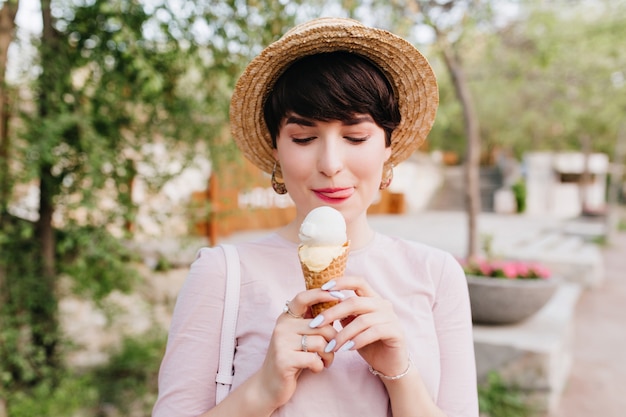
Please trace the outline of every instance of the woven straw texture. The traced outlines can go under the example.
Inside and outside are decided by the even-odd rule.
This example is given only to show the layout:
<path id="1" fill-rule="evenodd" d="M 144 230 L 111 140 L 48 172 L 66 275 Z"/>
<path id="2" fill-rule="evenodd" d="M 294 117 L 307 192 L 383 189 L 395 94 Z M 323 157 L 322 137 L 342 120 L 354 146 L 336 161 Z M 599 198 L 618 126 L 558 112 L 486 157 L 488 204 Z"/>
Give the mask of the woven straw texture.
<path id="1" fill-rule="evenodd" d="M 398 98 L 402 121 L 392 136 L 392 154 L 389 162 L 395 165 L 408 158 L 422 143 L 430 131 L 434 122 L 439 101 L 437 83 L 433 70 L 424 56 L 409 42 L 385 30 L 367 27 L 355 20 L 339 18 L 319 18 L 293 28 L 281 38 L 264 49 L 247 67 L 237 83 L 231 101 L 230 111 L 231 131 L 234 139 L 246 158 L 265 172 L 271 172 L 275 161 L 272 152 L 271 138 L 263 117 L 263 105 L 276 80 L 290 64 L 302 57 L 323 52 L 347 51 L 364 56 L 378 66 L 389 79 Z"/>

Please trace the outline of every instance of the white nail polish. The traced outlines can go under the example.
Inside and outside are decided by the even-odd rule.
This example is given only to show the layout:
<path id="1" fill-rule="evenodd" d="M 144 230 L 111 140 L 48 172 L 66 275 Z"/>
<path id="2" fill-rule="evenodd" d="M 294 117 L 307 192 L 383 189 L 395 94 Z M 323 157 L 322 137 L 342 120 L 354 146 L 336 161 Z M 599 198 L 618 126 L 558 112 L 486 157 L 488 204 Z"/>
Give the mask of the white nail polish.
<path id="1" fill-rule="evenodd" d="M 334 339 L 332 339 L 327 345 L 324 350 L 325 353 L 329 353 L 330 352 L 335 348 L 336 344 L 336 340 Z"/>
<path id="2" fill-rule="evenodd" d="M 324 316 L 320 314 L 321 315 L 316 316 L 309 324 L 310 329 L 311 328 L 315 328 L 321 324 L 324 320 Z"/>
<path id="3" fill-rule="evenodd" d="M 324 290 L 328 290 L 333 288 L 336 286 L 336 282 L 335 280 L 331 280 L 322 285 L 321 289 Z"/>
<path id="4" fill-rule="evenodd" d="M 339 352 L 342 352 L 351 350 L 354 347 L 355 343 L 351 340 L 347 342 L 339 349 L 338 353 Z"/>
<path id="5" fill-rule="evenodd" d="M 333 297 L 342 300 L 346 297 L 345 296 L 342 292 L 338 291 L 330 291 L 329 294 Z"/>

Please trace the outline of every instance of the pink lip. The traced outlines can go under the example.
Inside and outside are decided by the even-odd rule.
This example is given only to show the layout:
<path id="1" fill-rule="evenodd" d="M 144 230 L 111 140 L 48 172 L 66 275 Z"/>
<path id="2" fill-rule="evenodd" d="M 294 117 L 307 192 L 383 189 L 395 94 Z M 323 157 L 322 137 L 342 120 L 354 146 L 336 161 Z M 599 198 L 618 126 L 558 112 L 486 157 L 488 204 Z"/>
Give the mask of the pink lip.
<path id="1" fill-rule="evenodd" d="M 316 195 L 316 196 L 327 203 L 340 203 L 346 200 L 353 195 L 354 189 L 352 188 L 321 188 L 312 190 Z"/>

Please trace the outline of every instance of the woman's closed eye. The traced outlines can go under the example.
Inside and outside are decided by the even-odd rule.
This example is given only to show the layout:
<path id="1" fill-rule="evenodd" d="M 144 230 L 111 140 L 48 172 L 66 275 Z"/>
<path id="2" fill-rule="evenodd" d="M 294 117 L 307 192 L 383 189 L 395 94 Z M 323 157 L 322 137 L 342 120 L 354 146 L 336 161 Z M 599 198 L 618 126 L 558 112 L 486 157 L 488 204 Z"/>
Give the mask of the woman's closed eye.
<path id="1" fill-rule="evenodd" d="M 316 137 L 312 136 L 313 137 L 297 138 L 292 138 L 292 141 L 297 144 L 301 144 L 304 145 L 309 143 L 313 141 Z"/>
<path id="2" fill-rule="evenodd" d="M 343 138 L 347 141 L 353 144 L 357 144 L 362 143 L 368 140 L 371 137 L 368 135 L 366 136 L 359 137 L 351 136 L 344 136 Z M 305 145 L 310 143 L 318 137 L 314 136 L 310 136 L 312 137 L 296 138 L 292 138 L 292 141 L 297 144 Z"/>
<path id="3" fill-rule="evenodd" d="M 367 136 L 359 137 L 348 136 L 344 136 L 345 139 L 350 142 L 356 144 L 361 143 L 367 141 L 370 137 L 368 134 Z"/>

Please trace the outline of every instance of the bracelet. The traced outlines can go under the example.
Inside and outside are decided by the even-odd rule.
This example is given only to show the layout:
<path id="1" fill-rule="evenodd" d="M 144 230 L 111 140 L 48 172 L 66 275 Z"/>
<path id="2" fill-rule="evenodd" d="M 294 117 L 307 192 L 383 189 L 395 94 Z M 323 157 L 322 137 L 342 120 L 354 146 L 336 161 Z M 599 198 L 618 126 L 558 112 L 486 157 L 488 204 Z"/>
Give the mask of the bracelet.
<path id="1" fill-rule="evenodd" d="M 413 364 L 410 356 L 409 356 L 407 369 L 401 373 L 397 375 L 393 376 L 388 376 L 376 370 L 370 365 L 369 366 L 369 372 L 376 376 L 377 376 L 386 380 L 397 380 L 402 378 L 408 374 Z"/>

